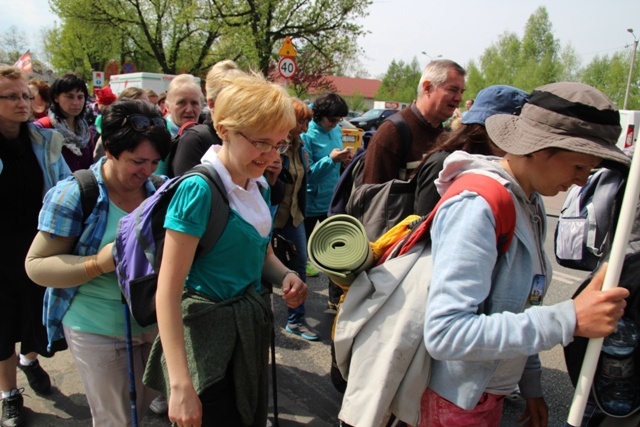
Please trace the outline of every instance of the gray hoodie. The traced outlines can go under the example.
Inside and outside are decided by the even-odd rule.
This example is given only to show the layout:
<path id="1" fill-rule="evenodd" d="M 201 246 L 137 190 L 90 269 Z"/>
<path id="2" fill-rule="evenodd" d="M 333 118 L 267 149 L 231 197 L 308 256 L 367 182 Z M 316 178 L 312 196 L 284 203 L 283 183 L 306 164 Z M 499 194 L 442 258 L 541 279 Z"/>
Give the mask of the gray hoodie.
<path id="1" fill-rule="evenodd" d="M 487 202 L 475 193 L 467 191 L 445 202 L 438 211 L 431 229 L 434 267 L 425 320 L 425 345 L 434 359 L 429 387 L 446 399 L 467 410 L 475 407 L 483 392 L 507 395 L 519 384 L 524 397 L 538 397 L 542 395 L 540 380 L 540 365 L 537 353 L 561 343 L 565 345 L 572 341 L 576 320 L 573 300 L 550 306 L 539 306 L 551 281 L 552 267 L 544 252 L 543 243 L 546 230 L 546 216 L 541 197 L 535 193 L 528 198 L 514 177 L 495 158 L 473 155 L 458 151 L 448 157 L 436 185 L 441 195 L 456 178 L 465 173 L 477 173 L 492 176 L 505 185 L 512 195 L 516 209 L 516 226 L 513 240 L 507 252 L 499 258 L 495 240 L 495 219 Z M 535 276 L 547 283 L 537 293 L 533 293 Z"/>

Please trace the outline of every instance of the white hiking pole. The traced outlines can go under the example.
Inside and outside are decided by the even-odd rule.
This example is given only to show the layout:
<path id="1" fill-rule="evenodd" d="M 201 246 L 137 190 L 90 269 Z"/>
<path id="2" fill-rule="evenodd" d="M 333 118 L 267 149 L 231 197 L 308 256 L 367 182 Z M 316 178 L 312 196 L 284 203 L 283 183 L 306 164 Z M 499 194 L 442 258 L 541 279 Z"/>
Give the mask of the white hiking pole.
<path id="1" fill-rule="evenodd" d="M 640 189 L 640 153 L 633 156 L 621 207 L 620 214 L 613 241 L 608 266 L 603 283 L 602 290 L 614 288 L 618 284 L 624 261 L 631 230 L 635 217 Z M 603 338 L 589 340 L 567 421 L 567 426 L 580 427 L 600 354 Z"/>

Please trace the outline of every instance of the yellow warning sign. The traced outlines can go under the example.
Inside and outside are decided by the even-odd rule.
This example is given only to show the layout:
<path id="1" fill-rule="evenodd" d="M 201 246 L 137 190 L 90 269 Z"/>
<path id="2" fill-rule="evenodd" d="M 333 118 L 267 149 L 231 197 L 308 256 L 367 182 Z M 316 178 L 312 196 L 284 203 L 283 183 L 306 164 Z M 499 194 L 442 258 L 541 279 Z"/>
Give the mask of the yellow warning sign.
<path id="1" fill-rule="evenodd" d="M 278 53 L 279 56 L 288 57 L 296 57 L 297 53 L 295 48 L 289 36 L 286 36 L 285 40 L 283 44 Z"/>

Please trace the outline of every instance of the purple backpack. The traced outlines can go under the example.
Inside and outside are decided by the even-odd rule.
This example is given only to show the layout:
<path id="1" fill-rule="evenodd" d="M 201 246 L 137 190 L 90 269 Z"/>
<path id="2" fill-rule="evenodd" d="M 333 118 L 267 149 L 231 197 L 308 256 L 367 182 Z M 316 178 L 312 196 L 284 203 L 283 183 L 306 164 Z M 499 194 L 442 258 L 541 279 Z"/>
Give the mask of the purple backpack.
<path id="1" fill-rule="evenodd" d="M 215 244 L 226 227 L 229 215 L 229 204 L 224 186 L 218 174 L 211 166 L 199 164 L 181 176 L 169 179 L 152 195 L 133 211 L 120 220 L 116 234 L 114 249 L 114 258 L 116 266 L 116 272 L 123 296 L 133 316 L 140 326 L 147 326 L 156 323 L 155 296 L 165 237 L 164 221 L 167 209 L 174 194 L 183 179 L 195 175 L 203 177 L 209 185 L 212 198 L 211 212 L 206 230 L 199 243 L 195 256 L 196 258 L 209 251 Z"/>

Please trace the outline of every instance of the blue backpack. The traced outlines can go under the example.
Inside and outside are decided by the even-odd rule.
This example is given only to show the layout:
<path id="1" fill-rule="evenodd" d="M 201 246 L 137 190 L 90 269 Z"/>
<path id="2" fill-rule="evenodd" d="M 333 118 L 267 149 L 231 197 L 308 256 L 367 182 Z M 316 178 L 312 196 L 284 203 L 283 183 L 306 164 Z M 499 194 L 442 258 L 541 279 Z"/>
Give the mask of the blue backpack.
<path id="1" fill-rule="evenodd" d="M 116 266 L 116 272 L 123 296 L 135 320 L 142 326 L 156 324 L 155 296 L 165 237 L 164 221 L 167 209 L 174 194 L 183 179 L 195 175 L 203 177 L 208 183 L 212 197 L 212 204 L 207 228 L 199 242 L 195 257 L 199 257 L 213 247 L 226 227 L 230 210 L 225 188 L 216 170 L 207 165 L 201 164 L 196 166 L 182 176 L 169 179 L 152 195 L 133 211 L 120 220 L 117 231 L 114 248 L 114 259 Z"/>

